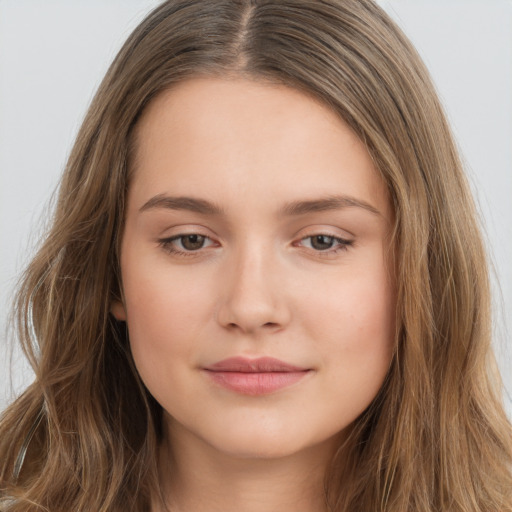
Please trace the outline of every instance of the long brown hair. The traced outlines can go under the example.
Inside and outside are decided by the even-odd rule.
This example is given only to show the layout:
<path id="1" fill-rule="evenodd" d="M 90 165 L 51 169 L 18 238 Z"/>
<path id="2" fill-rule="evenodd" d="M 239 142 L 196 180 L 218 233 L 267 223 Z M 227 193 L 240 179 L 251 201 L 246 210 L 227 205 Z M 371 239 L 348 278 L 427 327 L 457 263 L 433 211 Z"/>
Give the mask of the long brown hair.
<path id="1" fill-rule="evenodd" d="M 65 169 L 52 224 L 44 243 L 23 276 L 15 308 L 18 336 L 35 372 L 35 381 L 3 414 L 0 425 L 0 506 L 7 511 L 108 511 L 147 510 L 158 491 L 157 462 L 161 408 L 143 386 L 133 365 L 124 324 L 116 322 L 109 312 L 112 300 L 120 295 L 118 258 L 131 156 L 134 150 L 133 129 L 146 105 L 162 91 L 189 77 L 233 75 L 291 86 L 319 99 L 335 111 L 361 138 L 385 180 L 394 206 L 398 297 L 396 350 L 390 371 L 378 396 L 354 425 L 349 443 L 335 455 L 326 480 L 326 498 L 332 511 L 512 512 L 512 430 L 501 404 L 501 385 L 491 350 L 490 296 L 486 259 L 474 206 L 447 122 L 426 69 L 407 38 L 372 0 L 170 0 L 157 7 L 133 32 L 113 62 L 88 111 Z"/>

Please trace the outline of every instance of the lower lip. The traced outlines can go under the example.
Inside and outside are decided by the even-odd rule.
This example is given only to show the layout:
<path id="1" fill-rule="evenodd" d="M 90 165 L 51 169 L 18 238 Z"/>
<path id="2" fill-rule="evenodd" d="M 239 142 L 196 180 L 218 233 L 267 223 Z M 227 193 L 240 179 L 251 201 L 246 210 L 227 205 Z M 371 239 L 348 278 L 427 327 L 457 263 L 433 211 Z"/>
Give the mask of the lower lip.
<path id="1" fill-rule="evenodd" d="M 268 394 L 295 384 L 307 375 L 310 371 L 282 372 L 263 372 L 259 373 L 214 371 L 206 370 L 206 372 L 212 380 L 223 387 L 241 394 L 254 396 Z"/>

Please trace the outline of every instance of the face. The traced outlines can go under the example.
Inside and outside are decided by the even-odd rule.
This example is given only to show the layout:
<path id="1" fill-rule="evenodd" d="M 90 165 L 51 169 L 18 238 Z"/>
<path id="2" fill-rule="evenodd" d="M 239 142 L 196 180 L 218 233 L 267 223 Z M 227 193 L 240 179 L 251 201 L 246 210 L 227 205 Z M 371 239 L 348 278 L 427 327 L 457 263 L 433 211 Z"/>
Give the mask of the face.
<path id="1" fill-rule="evenodd" d="M 331 110 L 295 89 L 238 79 L 194 78 L 163 93 L 152 102 L 137 126 L 137 150 L 127 203 L 126 223 L 121 248 L 121 267 L 124 302 L 112 304 L 113 315 L 127 322 L 132 353 L 142 380 L 164 410 L 166 431 L 173 441 L 194 440 L 222 453 L 245 457 L 279 457 L 330 442 L 362 413 L 379 391 L 390 364 L 393 347 L 395 303 L 388 252 L 392 214 L 385 186 L 363 144 Z"/>

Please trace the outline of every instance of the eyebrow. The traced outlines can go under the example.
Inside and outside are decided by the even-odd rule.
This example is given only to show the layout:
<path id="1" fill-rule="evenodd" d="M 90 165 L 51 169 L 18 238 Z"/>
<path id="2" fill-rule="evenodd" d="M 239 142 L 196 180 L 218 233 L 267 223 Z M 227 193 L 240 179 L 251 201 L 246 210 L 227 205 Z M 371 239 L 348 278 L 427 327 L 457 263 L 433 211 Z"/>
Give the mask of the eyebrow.
<path id="1" fill-rule="evenodd" d="M 316 212 L 344 209 L 344 208 L 355 207 L 361 208 L 375 215 L 382 216 L 378 209 L 365 201 L 350 196 L 342 195 L 334 195 L 311 200 L 304 200 L 294 201 L 285 205 L 279 212 L 281 216 L 296 216 Z"/>
<path id="2" fill-rule="evenodd" d="M 315 212 L 330 211 L 354 207 L 361 208 L 377 216 L 382 216 L 381 212 L 369 203 L 351 196 L 341 195 L 333 195 L 316 199 L 300 200 L 295 201 L 285 204 L 278 212 L 278 216 L 297 216 Z M 151 198 L 140 208 L 140 212 L 156 209 L 185 210 L 190 211 L 204 215 L 219 216 L 224 216 L 225 212 L 221 207 L 207 200 L 184 196 L 169 196 L 162 193 Z"/>
<path id="3" fill-rule="evenodd" d="M 205 215 L 220 216 L 224 215 L 224 212 L 222 208 L 215 204 L 206 200 L 183 196 L 176 197 L 168 196 L 164 194 L 159 194 L 148 200 L 139 210 L 140 212 L 155 209 L 186 210 Z"/>

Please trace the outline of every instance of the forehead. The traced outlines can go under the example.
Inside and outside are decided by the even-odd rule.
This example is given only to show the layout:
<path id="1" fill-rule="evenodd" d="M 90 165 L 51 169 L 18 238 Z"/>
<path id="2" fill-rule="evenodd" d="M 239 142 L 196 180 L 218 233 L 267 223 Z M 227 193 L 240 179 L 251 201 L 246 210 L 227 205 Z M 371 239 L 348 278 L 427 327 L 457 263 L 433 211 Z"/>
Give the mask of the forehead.
<path id="1" fill-rule="evenodd" d="M 269 194 L 276 198 L 290 196 L 346 194 L 363 198 L 376 204 L 376 209 L 388 211 L 386 188 L 365 146 L 343 121 L 323 103 L 293 88 L 241 79 L 195 78 L 183 82 L 157 96 L 150 104 L 139 121 L 135 134 L 136 139 L 131 192 L 141 197 L 165 193 L 182 194 L 200 193 L 212 196 L 220 202 L 227 199 L 232 203 L 243 197 L 268 199 Z M 241 194 L 246 188 L 251 188 L 251 194 Z"/>

